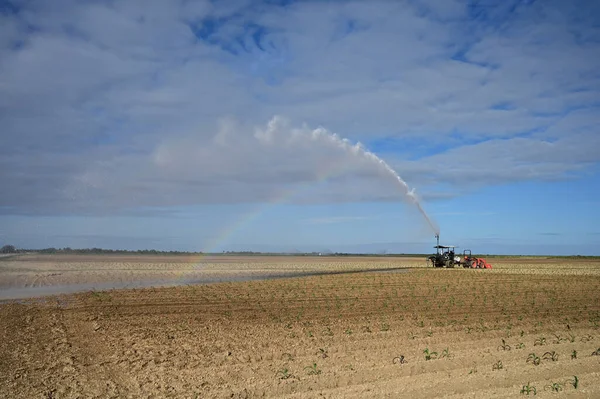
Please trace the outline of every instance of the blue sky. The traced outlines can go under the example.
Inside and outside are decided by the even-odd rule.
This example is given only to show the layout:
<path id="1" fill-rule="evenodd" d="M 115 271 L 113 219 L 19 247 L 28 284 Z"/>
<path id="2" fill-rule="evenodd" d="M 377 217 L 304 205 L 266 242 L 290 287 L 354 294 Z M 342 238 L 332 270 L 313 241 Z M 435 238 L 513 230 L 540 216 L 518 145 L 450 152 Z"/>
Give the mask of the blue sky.
<path id="1" fill-rule="evenodd" d="M 391 252 L 428 252 L 434 243 L 433 233 L 399 183 L 382 166 L 351 145 L 358 142 L 392 167 L 419 197 L 425 210 L 440 228 L 442 241 L 483 253 L 600 255 L 600 5 L 593 1 L 356 1 L 89 1 L 0 1 L 0 203 L 0 243 L 25 247 L 100 247 L 133 249 Z"/>

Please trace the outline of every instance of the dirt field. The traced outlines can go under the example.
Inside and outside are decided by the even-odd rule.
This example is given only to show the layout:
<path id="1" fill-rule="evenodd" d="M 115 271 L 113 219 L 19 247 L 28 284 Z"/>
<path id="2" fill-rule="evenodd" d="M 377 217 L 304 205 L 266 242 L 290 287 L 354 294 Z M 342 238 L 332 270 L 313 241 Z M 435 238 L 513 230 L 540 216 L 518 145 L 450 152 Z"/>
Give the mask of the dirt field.
<path id="1" fill-rule="evenodd" d="M 91 271 L 91 276 L 118 276 L 117 270 L 153 275 L 153 270 L 168 276 L 190 273 L 212 273 L 224 276 L 271 275 L 279 273 L 326 273 L 312 276 L 129 290 L 95 291 L 30 300 L 8 301 L 0 306 L 0 398 L 149 397 L 216 398 L 289 397 L 369 398 L 374 397 L 518 397 L 536 392 L 538 397 L 600 397 L 600 261 L 565 259 L 493 259 L 495 270 L 436 270 L 423 268 L 421 259 L 357 258 L 226 258 L 208 260 L 199 268 L 193 259 L 169 258 L 37 258 L 0 261 L 0 285 L 11 286 L 34 275 Z"/>
<path id="2" fill-rule="evenodd" d="M 426 267 L 424 258 L 402 258 L 401 262 L 396 259 L 369 257 L 316 257 L 300 256 L 296 257 L 254 256 L 243 257 L 223 256 L 210 257 L 202 256 L 148 256 L 126 255 L 20 255 L 8 258 L 0 259 L 0 300 L 23 298 L 61 293 L 79 292 L 87 290 L 104 290 L 114 288 L 135 288 L 235 281 L 283 277 L 296 277 L 320 273 L 345 272 L 356 270 L 386 270 L 400 267 L 405 268 Z"/>

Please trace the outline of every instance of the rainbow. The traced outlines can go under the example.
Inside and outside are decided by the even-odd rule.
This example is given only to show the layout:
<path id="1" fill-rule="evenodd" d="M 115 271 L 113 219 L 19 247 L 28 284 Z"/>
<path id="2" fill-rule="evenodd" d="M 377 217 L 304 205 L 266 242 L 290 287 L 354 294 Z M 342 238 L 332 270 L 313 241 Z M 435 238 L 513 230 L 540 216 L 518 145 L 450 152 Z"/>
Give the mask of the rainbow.
<path id="1" fill-rule="evenodd" d="M 233 223 L 226 226 L 203 248 L 202 252 L 194 262 L 194 270 L 201 264 L 203 259 L 218 248 L 222 248 L 227 241 L 237 232 L 249 225 L 270 209 L 275 206 L 286 203 L 293 199 L 303 192 L 307 191 L 313 187 L 323 183 L 332 178 L 342 175 L 345 171 L 343 164 L 333 164 L 317 174 L 316 179 L 303 183 L 297 184 L 291 187 L 281 190 L 269 200 L 243 215 Z"/>
<path id="2" fill-rule="evenodd" d="M 235 233 L 251 223 L 265 213 L 272 207 L 289 202 L 300 194 L 319 184 L 321 184 L 336 175 L 335 170 L 328 173 L 319 174 L 316 179 L 310 182 L 297 184 L 289 188 L 281 190 L 268 201 L 257 207 L 251 211 L 245 214 L 235 222 L 225 228 L 206 246 L 203 252 L 210 253 L 215 249 L 221 247 Z"/>

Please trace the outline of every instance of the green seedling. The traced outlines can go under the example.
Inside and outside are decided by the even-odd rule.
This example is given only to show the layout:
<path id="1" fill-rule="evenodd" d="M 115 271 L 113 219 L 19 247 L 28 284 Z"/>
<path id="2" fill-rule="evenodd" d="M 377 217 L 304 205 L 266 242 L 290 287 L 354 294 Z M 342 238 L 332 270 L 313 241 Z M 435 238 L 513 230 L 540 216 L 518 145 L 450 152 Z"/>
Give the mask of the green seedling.
<path id="1" fill-rule="evenodd" d="M 499 360 L 499 361 L 492 365 L 492 371 L 499 370 L 503 369 L 503 365 L 502 361 Z"/>
<path id="2" fill-rule="evenodd" d="M 317 368 L 317 364 L 313 362 L 312 366 L 308 366 L 303 369 L 307 370 L 307 375 L 316 375 L 321 374 L 322 371 L 321 370 Z"/>
<path id="3" fill-rule="evenodd" d="M 542 359 L 546 360 L 557 361 L 558 359 L 558 354 L 554 351 L 550 351 L 552 352 L 547 352 L 543 354 Z"/>
<path id="4" fill-rule="evenodd" d="M 577 376 L 573 376 L 573 379 L 569 380 L 568 380 L 564 383 L 567 384 L 567 383 L 573 386 L 574 389 L 578 389 L 578 387 L 579 381 Z"/>
<path id="5" fill-rule="evenodd" d="M 521 343 L 517 344 L 515 348 L 517 349 L 521 349 L 525 348 L 525 347 L 524 343 Z"/>
<path id="6" fill-rule="evenodd" d="M 537 389 L 529 383 L 528 384 L 523 386 L 520 392 L 520 393 L 526 395 L 530 395 L 532 392 L 534 396 L 535 395 L 537 394 Z"/>
<path id="7" fill-rule="evenodd" d="M 293 376 L 287 368 L 284 368 L 280 370 L 279 369 L 278 373 L 280 376 L 279 378 L 283 380 L 285 380 L 293 377 Z"/>
<path id="8" fill-rule="evenodd" d="M 563 390 L 563 384 L 556 382 L 554 382 L 544 387 L 545 390 L 549 390 L 552 392 L 559 392 Z"/>
<path id="9" fill-rule="evenodd" d="M 425 356 L 425 360 L 427 361 L 429 360 L 436 359 L 438 354 L 436 353 L 438 352 L 430 352 L 428 348 L 426 348 L 423 352 Z"/>
<path id="10" fill-rule="evenodd" d="M 529 363 L 531 362 L 534 365 L 539 365 L 541 361 L 540 357 L 536 356 L 536 354 L 534 353 L 530 353 L 528 357 L 526 362 Z"/>
<path id="11" fill-rule="evenodd" d="M 600 348 L 598 348 L 598 349 L 591 353 L 591 356 L 600 356 Z"/>
<path id="12" fill-rule="evenodd" d="M 554 340 L 554 344 L 560 344 L 563 340 L 563 339 L 560 335 L 554 334 L 555 338 Z"/>
<path id="13" fill-rule="evenodd" d="M 498 348 L 498 350 L 508 351 L 511 350 L 511 346 L 506 343 L 504 339 L 502 339 L 502 343 Z"/>
<path id="14" fill-rule="evenodd" d="M 573 350 L 571 354 L 571 359 L 577 359 L 577 351 L 575 350 Z"/>
<path id="15" fill-rule="evenodd" d="M 546 344 L 546 339 L 544 337 L 540 337 L 534 341 L 534 346 L 541 346 Z"/>

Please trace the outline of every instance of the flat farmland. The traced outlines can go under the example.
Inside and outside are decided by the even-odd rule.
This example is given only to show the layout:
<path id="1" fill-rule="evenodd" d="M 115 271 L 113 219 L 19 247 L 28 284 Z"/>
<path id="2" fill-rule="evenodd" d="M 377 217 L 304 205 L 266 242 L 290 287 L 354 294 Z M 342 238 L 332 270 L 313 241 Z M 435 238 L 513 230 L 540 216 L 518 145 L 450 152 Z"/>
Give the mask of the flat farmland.
<path id="1" fill-rule="evenodd" d="M 23 255 L 0 258 L 0 300 L 22 298 L 43 295 L 91 290 L 104 290 L 114 288 L 130 288 L 166 286 L 234 281 L 244 281 L 256 279 L 291 277 L 328 273 L 343 273 L 355 271 L 404 269 L 426 267 L 425 258 L 346 257 L 274 256 L 170 256 L 166 255 L 154 256 L 122 255 L 47 255 L 25 254 Z"/>
<path id="2" fill-rule="evenodd" d="M 13 288 L 37 276 L 37 286 L 49 285 L 56 277 L 80 284 L 87 276 L 106 282 L 150 276 L 147 281 L 169 281 L 190 275 L 202 281 L 203 273 L 222 277 L 221 282 L 118 290 L 92 290 L 66 295 L 5 301 L 0 308 L 0 397 L 13 398 L 137 397 L 226 398 L 281 397 L 295 398 L 436 397 L 502 397 L 533 396 L 600 397 L 600 260 L 564 258 L 492 258 L 493 270 L 429 269 L 421 258 L 245 257 L 220 257 L 200 260 L 177 257 L 42 257 L 34 255 L 0 261 L 0 284 Z"/>

